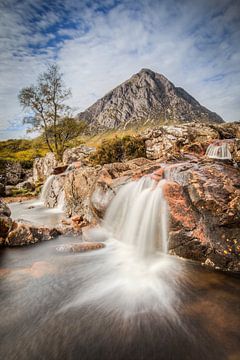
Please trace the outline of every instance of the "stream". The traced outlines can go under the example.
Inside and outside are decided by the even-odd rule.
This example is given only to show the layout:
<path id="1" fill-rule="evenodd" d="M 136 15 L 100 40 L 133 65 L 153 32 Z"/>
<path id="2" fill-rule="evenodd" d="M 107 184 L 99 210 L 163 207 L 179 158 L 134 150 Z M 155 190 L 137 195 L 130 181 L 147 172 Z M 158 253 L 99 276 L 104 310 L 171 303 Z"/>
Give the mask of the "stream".
<path id="1" fill-rule="evenodd" d="M 116 198 L 110 207 L 104 223 L 105 228 L 121 232 L 120 236 L 126 239 L 127 229 L 131 232 L 130 241 L 118 241 L 110 232 L 103 249 L 84 253 L 62 253 L 57 251 L 59 245 L 82 241 L 81 237 L 60 236 L 55 240 L 21 248 L 2 248 L 0 259 L 0 334 L 1 342 L 0 349 L 1 359 L 12 360 L 54 360 L 74 359 L 89 360 L 141 360 L 240 360 L 240 286 L 239 277 L 220 272 L 208 270 L 195 262 L 168 255 L 165 246 L 166 208 L 160 187 L 151 188 L 151 196 L 146 197 L 152 184 L 145 180 L 133 187 L 131 183 Z M 162 247 L 150 252 L 146 248 L 147 237 L 143 237 L 136 243 L 139 236 L 136 230 L 141 229 L 141 234 L 146 234 L 146 226 L 154 241 L 159 230 L 153 218 L 146 215 L 139 228 L 134 222 L 140 215 L 140 211 L 133 219 L 126 206 L 120 207 L 127 192 L 134 194 L 136 209 L 143 203 L 149 214 L 160 209 L 165 215 L 161 217 Z M 32 208 L 32 201 L 21 204 L 11 204 L 13 217 L 19 217 L 41 223 L 55 225 L 63 214 L 46 209 L 39 204 Z M 90 233 L 94 241 L 100 230 Z M 112 217 L 118 219 L 118 223 L 111 225 L 112 221 Z M 151 248 L 156 243 L 151 240 Z M 122 223 L 121 229 L 115 230 Z"/>

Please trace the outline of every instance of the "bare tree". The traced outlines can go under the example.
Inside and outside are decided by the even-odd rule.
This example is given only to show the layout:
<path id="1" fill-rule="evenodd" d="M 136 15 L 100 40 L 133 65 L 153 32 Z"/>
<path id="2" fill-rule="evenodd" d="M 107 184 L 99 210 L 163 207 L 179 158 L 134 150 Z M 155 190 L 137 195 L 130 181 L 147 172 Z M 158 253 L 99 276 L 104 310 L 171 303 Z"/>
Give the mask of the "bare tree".
<path id="1" fill-rule="evenodd" d="M 73 119 L 72 115 L 71 108 L 65 104 L 71 95 L 71 91 L 64 86 L 62 75 L 56 63 L 48 66 L 46 71 L 39 75 L 36 85 L 32 85 L 24 88 L 19 92 L 19 101 L 23 108 L 32 111 L 33 115 L 24 118 L 24 123 L 32 124 L 32 131 L 40 131 L 43 135 L 48 147 L 50 151 L 55 153 L 60 161 L 64 150 L 65 150 L 67 141 L 72 139 L 80 134 L 84 128 L 84 124 Z"/>

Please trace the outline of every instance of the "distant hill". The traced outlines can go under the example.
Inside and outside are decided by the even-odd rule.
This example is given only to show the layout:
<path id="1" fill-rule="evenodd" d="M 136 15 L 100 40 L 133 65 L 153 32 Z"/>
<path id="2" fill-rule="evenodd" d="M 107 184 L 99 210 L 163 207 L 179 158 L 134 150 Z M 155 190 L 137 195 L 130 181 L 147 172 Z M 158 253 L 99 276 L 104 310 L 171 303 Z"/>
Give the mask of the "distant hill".
<path id="1" fill-rule="evenodd" d="M 87 122 L 91 128 L 102 129 L 125 128 L 131 126 L 156 124 L 162 122 L 190 122 L 195 121 L 219 123 L 225 122 L 220 116 L 204 107 L 183 89 L 175 86 L 165 77 L 148 69 L 142 69 L 141 71 L 108 93 L 83 112 L 79 113 L 77 117 Z"/>

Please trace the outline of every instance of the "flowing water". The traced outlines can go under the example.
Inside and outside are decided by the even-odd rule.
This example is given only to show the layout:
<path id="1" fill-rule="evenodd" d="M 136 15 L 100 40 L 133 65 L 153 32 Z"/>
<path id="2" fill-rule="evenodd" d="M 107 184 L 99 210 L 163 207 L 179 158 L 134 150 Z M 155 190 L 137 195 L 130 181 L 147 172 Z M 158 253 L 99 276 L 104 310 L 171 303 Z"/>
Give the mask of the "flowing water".
<path id="1" fill-rule="evenodd" d="M 56 176 L 54 175 L 50 175 L 46 180 L 44 184 L 43 185 L 40 195 L 40 201 L 44 204 L 45 204 L 49 196 L 49 192 L 51 191 L 51 188 Z"/>
<path id="2" fill-rule="evenodd" d="M 219 142 L 215 144 L 210 144 L 207 149 L 206 154 L 209 158 L 224 160 L 231 160 L 232 158 L 231 152 L 229 150 L 228 144 L 224 142 L 222 144 L 219 140 Z"/>
<path id="3" fill-rule="evenodd" d="M 12 249 L 1 249 L 0 286 L 0 353 L 2 359 L 13 360 L 51 359 L 88 360 L 196 360 L 240 360 L 239 336 L 240 318 L 240 287 L 239 278 L 224 274 L 206 270 L 198 264 L 167 255 L 167 238 L 168 210 L 163 194 L 164 181 L 158 184 L 149 177 L 145 177 L 136 182 L 130 182 L 121 189 L 113 200 L 107 212 L 102 227 L 88 232 L 88 240 L 98 240 L 105 237 L 106 248 L 86 253 L 60 253 L 55 250 L 59 245 L 81 241 L 80 237 L 60 237 L 56 240 L 22 248 Z"/>
<path id="4" fill-rule="evenodd" d="M 11 217 L 14 219 L 20 219 L 25 220 L 37 225 L 44 225 L 48 226 L 53 227 L 59 224 L 61 220 L 65 217 L 63 209 L 57 207 L 55 208 L 46 208 L 40 200 L 30 200 L 26 201 L 17 203 L 10 203 L 9 206 L 11 210 Z"/>

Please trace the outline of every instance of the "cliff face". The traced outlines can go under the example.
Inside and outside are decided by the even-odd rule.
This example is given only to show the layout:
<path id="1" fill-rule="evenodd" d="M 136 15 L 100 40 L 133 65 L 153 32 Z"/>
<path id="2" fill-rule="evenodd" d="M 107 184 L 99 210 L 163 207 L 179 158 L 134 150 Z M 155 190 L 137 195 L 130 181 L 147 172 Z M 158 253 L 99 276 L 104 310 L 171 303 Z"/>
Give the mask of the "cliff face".
<path id="1" fill-rule="evenodd" d="M 132 125 L 151 124 L 157 123 L 161 121 L 169 122 L 173 121 L 178 122 L 189 122 L 196 121 L 222 123 L 223 119 L 215 113 L 210 111 L 204 107 L 183 89 L 175 86 L 164 76 L 147 69 L 142 69 L 140 72 L 134 75 L 128 80 L 111 91 L 83 112 L 78 114 L 78 118 L 84 120 L 91 126 L 89 127 L 98 130 L 109 128 L 125 128 Z"/>

